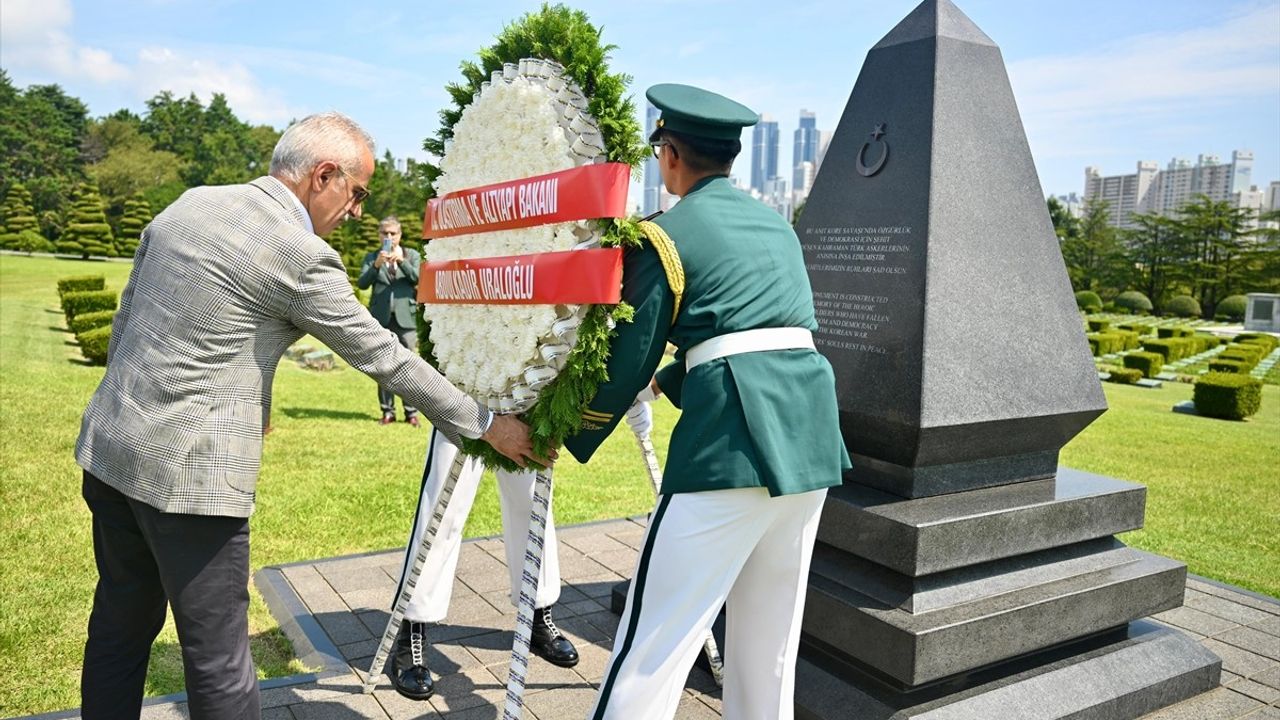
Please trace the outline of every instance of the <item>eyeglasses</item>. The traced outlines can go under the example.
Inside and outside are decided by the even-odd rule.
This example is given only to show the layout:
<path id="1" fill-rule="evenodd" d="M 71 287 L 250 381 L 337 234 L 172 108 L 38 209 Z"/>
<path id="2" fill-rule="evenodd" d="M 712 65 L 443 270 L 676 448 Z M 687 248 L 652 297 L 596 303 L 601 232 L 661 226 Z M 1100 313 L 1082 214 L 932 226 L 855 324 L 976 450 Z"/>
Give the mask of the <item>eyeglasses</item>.
<path id="1" fill-rule="evenodd" d="M 355 182 L 355 178 L 339 165 L 334 165 L 343 175 L 347 177 L 354 189 L 351 196 L 350 205 L 353 207 L 361 205 L 370 195 L 369 189 Z"/>
<path id="2" fill-rule="evenodd" d="M 663 146 L 667 146 L 671 147 L 673 153 L 675 152 L 675 148 L 668 140 L 661 140 L 650 143 L 651 149 L 655 159 L 659 158 L 660 148 Z"/>

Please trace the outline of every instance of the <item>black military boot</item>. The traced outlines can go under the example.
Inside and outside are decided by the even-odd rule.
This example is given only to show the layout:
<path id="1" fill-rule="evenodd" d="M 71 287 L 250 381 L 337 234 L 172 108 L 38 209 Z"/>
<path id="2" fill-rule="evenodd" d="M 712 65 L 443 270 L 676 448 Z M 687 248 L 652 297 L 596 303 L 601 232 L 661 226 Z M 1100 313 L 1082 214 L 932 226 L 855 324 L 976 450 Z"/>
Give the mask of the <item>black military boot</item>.
<path id="1" fill-rule="evenodd" d="M 434 686 L 430 671 L 425 660 L 425 634 L 426 624 L 405 620 L 401 626 L 393 655 L 390 675 L 396 691 L 403 696 L 412 700 L 425 700 L 434 694 Z"/>
<path id="2" fill-rule="evenodd" d="M 555 665 L 566 668 L 575 666 L 579 660 L 579 655 L 571 641 L 562 634 L 552 619 L 551 607 L 535 609 L 530 645 L 531 650 L 537 655 Z"/>

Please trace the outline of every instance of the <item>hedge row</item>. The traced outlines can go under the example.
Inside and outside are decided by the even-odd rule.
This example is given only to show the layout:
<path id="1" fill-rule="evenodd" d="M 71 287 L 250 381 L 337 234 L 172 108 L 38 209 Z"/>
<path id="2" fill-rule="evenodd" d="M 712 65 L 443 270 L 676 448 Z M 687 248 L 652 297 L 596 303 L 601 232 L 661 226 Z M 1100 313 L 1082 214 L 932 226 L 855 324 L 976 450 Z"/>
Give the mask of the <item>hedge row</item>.
<path id="1" fill-rule="evenodd" d="M 1136 332 L 1138 335 L 1143 336 L 1151 334 L 1153 327 L 1152 325 L 1141 323 L 1126 323 L 1118 326 L 1118 329 Z"/>
<path id="2" fill-rule="evenodd" d="M 1200 354 L 1220 344 L 1221 340 L 1215 336 L 1199 334 L 1193 334 L 1185 337 L 1174 337 L 1145 340 L 1141 343 L 1144 350 L 1162 355 L 1165 363 L 1170 363 Z"/>
<path id="3" fill-rule="evenodd" d="M 106 290 L 69 292 L 62 296 L 62 308 L 68 324 L 78 315 L 86 313 L 104 311 L 113 311 L 117 308 L 118 298 L 116 291 Z"/>
<path id="4" fill-rule="evenodd" d="M 96 365 L 105 365 L 111 336 L 111 325 L 105 325 L 77 335 L 77 339 L 80 345 L 82 354 L 92 363 Z"/>
<path id="5" fill-rule="evenodd" d="M 1152 378 L 1160 373 L 1165 363 L 1164 356 L 1157 353 L 1142 351 L 1127 354 L 1123 359 L 1124 367 L 1139 371 L 1145 378 Z"/>
<path id="6" fill-rule="evenodd" d="M 101 275 L 84 275 L 82 276 L 71 276 L 62 278 L 57 281 L 57 291 L 60 297 L 70 292 L 100 291 L 105 289 L 105 277 Z"/>
<path id="7" fill-rule="evenodd" d="M 1262 381 L 1243 374 L 1219 372 L 1211 372 L 1200 377 L 1193 388 L 1193 400 L 1197 413 L 1204 416 L 1227 419 L 1240 420 L 1257 413 L 1261 406 L 1262 392 Z"/>
<path id="8" fill-rule="evenodd" d="M 1143 378 L 1143 372 L 1139 370 L 1130 368 L 1113 368 L 1106 368 L 1109 373 L 1107 381 L 1120 384 L 1133 384 Z"/>
<path id="9" fill-rule="evenodd" d="M 1093 356 L 1099 356 L 1131 350 L 1138 348 L 1140 343 L 1138 332 L 1118 330 L 1107 332 L 1085 334 Z"/>
<path id="10" fill-rule="evenodd" d="M 1263 357 L 1275 350 L 1277 346 L 1280 346 L 1280 339 L 1268 334 L 1254 333 L 1246 333 L 1235 336 L 1231 342 L 1238 344 L 1252 344 L 1262 346 L 1266 348 L 1266 352 Z"/>
<path id="11" fill-rule="evenodd" d="M 111 324 L 115 314 L 115 310 L 104 310 L 79 314 L 68 322 L 68 327 L 74 334 L 78 336 L 87 331 Z"/>
<path id="12" fill-rule="evenodd" d="M 57 282 L 57 288 L 68 327 L 75 335 L 85 358 L 94 364 L 105 365 L 111 334 L 111 326 L 118 303 L 118 293 L 105 289 L 105 277 L 100 275 L 90 276 L 61 277 Z"/>

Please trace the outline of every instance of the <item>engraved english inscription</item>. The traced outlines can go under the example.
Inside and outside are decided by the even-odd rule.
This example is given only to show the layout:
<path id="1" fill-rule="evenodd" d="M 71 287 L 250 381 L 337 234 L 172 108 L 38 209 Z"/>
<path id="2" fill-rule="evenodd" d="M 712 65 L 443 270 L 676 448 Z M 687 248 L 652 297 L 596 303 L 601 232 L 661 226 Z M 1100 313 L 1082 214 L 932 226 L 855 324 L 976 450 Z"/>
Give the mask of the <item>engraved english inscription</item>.
<path id="1" fill-rule="evenodd" d="M 833 273 L 854 275 L 847 281 L 834 286 L 857 288 L 857 292 L 815 291 L 815 309 L 820 330 L 814 341 L 821 347 L 874 354 L 886 354 L 892 334 L 888 332 L 894 320 L 894 276 L 907 275 L 913 233 L 910 225 L 870 227 L 811 227 L 806 229 L 804 246 L 807 268 L 810 273 Z"/>

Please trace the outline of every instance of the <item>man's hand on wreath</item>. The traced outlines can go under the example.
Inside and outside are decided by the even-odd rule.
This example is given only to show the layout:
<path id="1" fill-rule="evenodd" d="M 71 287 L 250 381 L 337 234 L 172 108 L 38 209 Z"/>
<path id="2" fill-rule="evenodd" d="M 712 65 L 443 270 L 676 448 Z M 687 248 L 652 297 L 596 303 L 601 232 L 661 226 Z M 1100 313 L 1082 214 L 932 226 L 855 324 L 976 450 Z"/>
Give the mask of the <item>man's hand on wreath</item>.
<path id="1" fill-rule="evenodd" d="M 487 442 L 496 450 L 523 468 L 527 466 L 527 461 L 531 460 L 549 468 L 559 456 L 555 449 L 549 449 L 547 459 L 536 455 L 533 449 L 529 427 L 513 415 L 495 415 L 489 429 L 480 438 Z"/>

